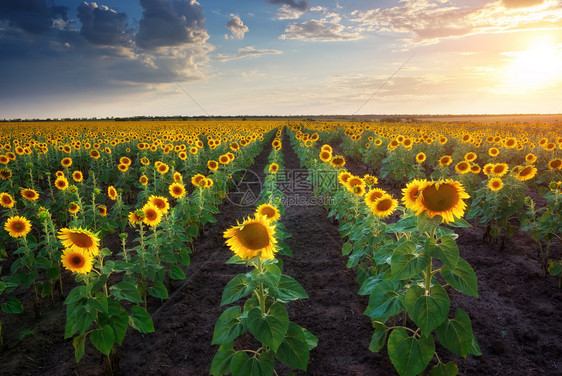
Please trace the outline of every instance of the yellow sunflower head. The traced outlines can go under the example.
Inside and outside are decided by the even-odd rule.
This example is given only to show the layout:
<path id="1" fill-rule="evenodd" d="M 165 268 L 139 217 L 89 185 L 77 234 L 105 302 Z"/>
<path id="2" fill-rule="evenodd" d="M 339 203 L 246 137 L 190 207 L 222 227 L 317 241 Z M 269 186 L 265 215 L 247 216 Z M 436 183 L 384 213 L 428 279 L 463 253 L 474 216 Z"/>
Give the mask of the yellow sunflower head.
<path id="1" fill-rule="evenodd" d="M 337 156 L 333 156 L 330 162 L 331 165 L 336 168 L 340 168 L 344 166 L 346 163 L 345 159 L 343 156 L 335 155 Z"/>
<path id="2" fill-rule="evenodd" d="M 488 150 L 488 152 L 489 156 L 494 157 L 498 156 L 499 154 L 499 149 L 495 147 L 493 147 Z"/>
<path id="3" fill-rule="evenodd" d="M 248 260 L 257 257 L 264 259 L 274 259 L 276 250 L 275 245 L 277 241 L 274 236 L 275 234 L 275 226 L 264 217 L 255 216 L 254 218 L 249 217 L 240 224 L 231 228 L 224 232 L 224 236 L 227 240 L 226 243 L 235 254 L 244 260 Z"/>
<path id="4" fill-rule="evenodd" d="M 378 184 L 378 178 L 374 176 L 368 175 L 370 174 L 365 174 L 363 178 L 364 182 L 365 180 L 366 185 L 371 186 Z"/>
<path id="5" fill-rule="evenodd" d="M 71 158 L 67 157 L 61 160 L 61 165 L 64 167 L 69 167 L 71 166 L 73 162 Z"/>
<path id="6" fill-rule="evenodd" d="M 525 160 L 526 162 L 531 164 L 536 162 L 537 158 L 533 153 L 528 153 L 525 158 Z"/>
<path id="7" fill-rule="evenodd" d="M 177 199 L 181 198 L 185 195 L 186 191 L 184 185 L 180 183 L 176 182 L 173 182 L 169 187 L 169 192 L 172 197 Z"/>
<path id="8" fill-rule="evenodd" d="M 139 178 L 139 182 L 144 186 L 146 186 L 147 185 L 149 180 L 147 176 L 143 175 Z"/>
<path id="9" fill-rule="evenodd" d="M 170 207 L 168 200 L 166 197 L 152 195 L 152 196 L 149 197 L 148 203 L 149 203 L 157 207 L 162 214 L 163 214 L 167 213 Z"/>
<path id="10" fill-rule="evenodd" d="M 548 166 L 549 169 L 552 170 L 558 169 L 562 169 L 562 159 L 560 159 L 556 158 L 558 159 L 553 159 L 549 161 Z"/>
<path id="11" fill-rule="evenodd" d="M 365 194 L 366 188 L 365 190 L 365 186 L 361 185 L 356 185 L 351 188 L 351 192 L 355 195 L 359 197 L 361 197 Z"/>
<path id="12" fill-rule="evenodd" d="M 421 152 L 416 155 L 415 159 L 417 163 L 423 163 L 426 159 L 426 154 L 422 152 Z"/>
<path id="13" fill-rule="evenodd" d="M 197 174 L 192 177 L 191 182 L 195 187 L 200 187 L 203 185 L 199 184 L 205 179 L 205 176 L 201 174 Z"/>
<path id="14" fill-rule="evenodd" d="M 403 196 L 402 200 L 406 208 L 414 210 L 417 201 L 419 197 L 422 190 L 428 183 L 425 179 L 423 180 L 419 180 L 415 179 L 407 184 L 403 190 L 402 188 Z"/>
<path id="15" fill-rule="evenodd" d="M 83 176 L 82 172 L 77 170 L 72 173 L 72 177 L 75 182 L 82 182 L 83 180 Z"/>
<path id="16" fill-rule="evenodd" d="M 319 154 L 319 159 L 324 162 L 330 162 L 332 155 L 331 151 L 323 150 L 321 150 Z"/>
<path id="17" fill-rule="evenodd" d="M 27 218 L 19 216 L 13 216 L 9 217 L 5 223 L 4 228 L 9 234 L 13 238 L 23 237 L 27 235 L 31 230 L 31 223 Z"/>
<path id="18" fill-rule="evenodd" d="M 463 162 L 459 162 L 455 167 L 455 170 L 460 174 L 465 174 L 469 172 L 470 170 L 470 165 L 468 162 L 464 161 L 461 161 Z"/>
<path id="19" fill-rule="evenodd" d="M 468 199 L 469 197 L 461 183 L 449 179 L 436 182 L 428 182 L 420 192 L 420 196 L 413 210 L 417 210 L 416 215 L 426 212 L 430 218 L 440 215 L 445 223 L 454 222 L 456 216 L 458 218 L 463 217 L 466 204 L 462 199 Z"/>
<path id="20" fill-rule="evenodd" d="M 264 217 L 269 221 L 275 222 L 276 221 L 280 218 L 280 213 L 278 209 L 274 206 L 269 204 L 263 204 L 257 207 L 255 215 L 259 217 Z"/>
<path id="21" fill-rule="evenodd" d="M 98 215 L 103 216 L 101 217 L 106 217 L 107 215 L 107 207 L 104 205 L 98 205 L 96 208 L 97 212 L 98 210 Z"/>
<path id="22" fill-rule="evenodd" d="M 130 212 L 128 216 L 128 219 L 131 224 L 135 225 L 142 221 L 144 217 L 144 213 L 142 210 L 138 210 L 134 212 Z"/>
<path id="23" fill-rule="evenodd" d="M 537 168 L 532 165 L 528 165 L 519 170 L 515 176 L 516 179 L 520 181 L 526 181 L 531 179 L 535 176 L 537 172 Z"/>
<path id="24" fill-rule="evenodd" d="M 507 173 L 509 168 L 509 166 L 505 163 L 498 163 L 494 164 L 491 170 L 490 174 L 497 177 L 501 177 Z"/>
<path id="25" fill-rule="evenodd" d="M 372 188 L 364 197 L 365 202 L 368 207 L 369 207 L 378 199 L 382 197 L 388 193 L 384 190 L 380 188 Z"/>
<path id="26" fill-rule="evenodd" d="M 2 192 L 1 194 L 0 192 L 0 205 L 5 208 L 13 208 L 16 202 L 9 193 Z"/>
<path id="27" fill-rule="evenodd" d="M 179 183 L 183 182 L 183 178 L 180 172 L 176 171 L 173 175 L 173 178 L 174 182 Z"/>
<path id="28" fill-rule="evenodd" d="M 498 191 L 503 188 L 503 182 L 501 178 L 496 178 L 491 178 L 488 182 L 488 188 L 492 191 Z"/>
<path id="29" fill-rule="evenodd" d="M 276 174 L 278 172 L 279 166 L 277 163 L 271 163 L 271 164 L 268 169 L 270 174 Z"/>
<path id="30" fill-rule="evenodd" d="M 324 144 L 321 148 L 322 151 L 326 151 L 330 153 L 330 155 L 333 151 L 331 146 L 327 144 Z"/>
<path id="31" fill-rule="evenodd" d="M 109 186 L 108 189 L 108 196 L 111 200 L 115 201 L 117 197 L 117 191 L 114 186 Z"/>
<path id="32" fill-rule="evenodd" d="M 369 207 L 372 213 L 378 217 L 385 218 L 391 215 L 395 210 L 398 205 L 398 201 L 392 198 L 392 195 L 386 194 L 381 197 L 375 200 Z"/>
<path id="33" fill-rule="evenodd" d="M 464 157 L 465 161 L 470 162 L 471 162 L 477 159 L 477 154 L 473 152 L 467 152 Z"/>
<path id="34" fill-rule="evenodd" d="M 366 185 L 365 181 L 360 177 L 356 176 L 352 176 L 347 180 L 346 187 L 351 191 L 356 186 L 361 186 L 364 188 Z"/>
<path id="35" fill-rule="evenodd" d="M 55 186 L 60 190 L 65 190 L 67 189 L 69 185 L 68 180 L 63 176 L 59 176 L 55 181 Z"/>
<path id="36" fill-rule="evenodd" d="M 164 163 L 160 163 L 157 167 L 157 171 L 161 174 L 164 174 L 168 172 L 169 171 L 169 167 L 168 165 Z"/>
<path id="37" fill-rule="evenodd" d="M 339 173 L 338 178 L 339 182 L 343 185 L 345 186 L 350 178 L 352 177 L 352 174 L 346 171 L 343 171 Z"/>
<path id="38" fill-rule="evenodd" d="M 81 228 L 62 228 L 59 232 L 58 236 L 62 243 L 64 247 L 69 249 L 76 250 L 88 253 L 95 257 L 99 252 L 99 243 L 100 239 L 93 233 L 87 229 L 83 229 Z"/>
<path id="39" fill-rule="evenodd" d="M 450 155 L 443 155 L 439 160 L 439 165 L 442 166 L 449 166 L 453 161 Z"/>
<path id="40" fill-rule="evenodd" d="M 219 165 L 219 163 L 217 161 L 213 160 L 209 160 L 207 163 L 207 167 L 212 171 L 216 171 L 218 169 Z"/>
<path id="41" fill-rule="evenodd" d="M 61 259 L 63 265 L 66 270 L 80 274 L 86 274 L 91 271 L 93 266 L 92 257 L 90 253 L 78 249 L 66 248 L 63 252 Z"/>
<path id="42" fill-rule="evenodd" d="M 12 173 L 11 170 L 4 168 L 2 169 L 0 169 L 0 179 L 5 180 L 6 180 L 12 177 Z"/>
<path id="43" fill-rule="evenodd" d="M 126 172 L 128 170 L 129 166 L 124 164 L 119 164 L 118 166 L 118 170 L 122 172 Z"/>
<path id="44" fill-rule="evenodd" d="M 157 226 L 161 221 L 162 217 L 162 213 L 158 208 L 158 207 L 153 204 L 149 203 L 147 203 L 147 204 L 143 206 L 142 210 L 144 214 L 144 218 L 141 220 L 148 226 Z"/>
<path id="45" fill-rule="evenodd" d="M 68 207 L 68 211 L 72 214 L 76 214 L 80 209 L 80 206 L 74 202 L 70 202 Z"/>

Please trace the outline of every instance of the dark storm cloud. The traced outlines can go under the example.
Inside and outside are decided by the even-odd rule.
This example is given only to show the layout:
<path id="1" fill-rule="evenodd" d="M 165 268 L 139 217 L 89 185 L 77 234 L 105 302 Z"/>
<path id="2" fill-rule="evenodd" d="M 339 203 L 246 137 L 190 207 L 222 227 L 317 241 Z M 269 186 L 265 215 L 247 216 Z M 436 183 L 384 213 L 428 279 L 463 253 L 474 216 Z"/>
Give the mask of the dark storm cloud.
<path id="1" fill-rule="evenodd" d="M 124 13 L 119 13 L 105 6 L 99 6 L 95 3 L 89 3 L 83 2 L 78 8 L 77 15 L 81 22 L 82 26 L 79 33 L 90 43 L 98 45 L 125 45 L 129 43 L 132 36 L 132 32 L 127 23 L 127 15 Z"/>
<path id="2" fill-rule="evenodd" d="M 161 47 L 166 47 L 197 43 L 201 43 L 208 39 L 208 35 L 205 29 L 205 16 L 201 6 L 196 0 L 140 0 L 141 5 L 144 9 L 142 18 L 139 24 L 139 30 L 135 39 L 137 46 L 146 49 L 155 49 Z"/>
<path id="3" fill-rule="evenodd" d="M 309 9 L 310 5 L 309 4 L 309 0 L 296 1 L 292 0 L 269 0 L 269 4 L 270 3 L 274 5 L 279 5 L 283 6 L 285 5 L 291 8 L 296 9 L 301 11 L 305 11 Z"/>
<path id="4" fill-rule="evenodd" d="M 8 21 L 9 26 L 19 28 L 30 33 L 39 34 L 47 32 L 52 28 L 53 20 L 58 19 L 67 20 L 66 12 L 68 8 L 63 6 L 56 6 L 51 2 L 48 4 L 46 0 L 0 0 L 0 20 Z"/>
<path id="5" fill-rule="evenodd" d="M 507 8 L 520 8 L 531 7 L 543 4 L 546 0 L 502 0 L 502 4 Z"/>

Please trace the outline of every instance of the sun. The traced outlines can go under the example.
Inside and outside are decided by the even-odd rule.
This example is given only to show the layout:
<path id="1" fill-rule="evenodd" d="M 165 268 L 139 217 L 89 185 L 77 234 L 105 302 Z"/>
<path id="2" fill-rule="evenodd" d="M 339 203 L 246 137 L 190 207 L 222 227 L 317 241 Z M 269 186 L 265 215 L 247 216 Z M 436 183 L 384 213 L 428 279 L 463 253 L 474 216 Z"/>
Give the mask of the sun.
<path id="1" fill-rule="evenodd" d="M 523 91 L 531 91 L 545 88 L 551 86 L 558 80 L 562 80 L 562 45 L 555 45 L 549 38 L 539 38 L 534 40 L 527 50 L 503 53 L 508 57 L 509 64 L 505 70 L 505 83 L 511 88 Z"/>

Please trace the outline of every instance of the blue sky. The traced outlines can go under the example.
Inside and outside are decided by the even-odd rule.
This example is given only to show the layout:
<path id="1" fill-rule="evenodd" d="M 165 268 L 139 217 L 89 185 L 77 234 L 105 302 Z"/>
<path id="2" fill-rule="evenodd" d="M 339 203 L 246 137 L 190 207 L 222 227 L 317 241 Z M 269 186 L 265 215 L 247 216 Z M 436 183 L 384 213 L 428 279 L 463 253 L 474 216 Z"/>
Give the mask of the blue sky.
<path id="1" fill-rule="evenodd" d="M 352 1 L 276 0 L 231 1 L 159 0 L 85 2 L 62 0 L 0 0 L 0 118 L 92 117 L 150 115 L 281 115 L 368 114 L 560 113 L 562 93 L 562 0 L 489 0 L 463 1 L 449 0 Z"/>

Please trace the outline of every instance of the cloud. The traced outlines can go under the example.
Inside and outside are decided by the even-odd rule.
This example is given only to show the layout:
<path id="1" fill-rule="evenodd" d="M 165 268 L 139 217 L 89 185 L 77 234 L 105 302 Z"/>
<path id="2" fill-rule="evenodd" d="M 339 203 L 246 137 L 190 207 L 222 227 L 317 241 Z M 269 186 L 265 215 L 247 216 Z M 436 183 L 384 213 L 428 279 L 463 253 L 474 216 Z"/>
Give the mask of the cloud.
<path id="1" fill-rule="evenodd" d="M 252 46 L 247 46 L 249 47 L 240 48 L 236 54 L 228 56 L 221 54 L 217 55 L 216 59 L 223 62 L 240 59 L 251 57 L 256 57 L 267 54 L 282 54 L 282 51 L 278 50 L 268 49 L 257 49 Z"/>
<path id="2" fill-rule="evenodd" d="M 363 38 L 362 34 L 356 31 L 352 30 L 347 31 L 345 26 L 335 22 L 330 22 L 315 20 L 310 20 L 302 23 L 293 23 L 288 26 L 285 31 L 286 32 L 279 37 L 281 39 L 292 39 L 312 41 L 337 41 L 354 40 Z"/>
<path id="3" fill-rule="evenodd" d="M 80 34 L 89 42 L 98 45 L 125 45 L 130 43 L 132 36 L 132 30 L 128 27 L 127 20 L 127 15 L 124 13 L 119 13 L 103 5 L 99 7 L 95 2 L 90 4 L 83 2 L 78 8 L 77 15 L 83 25 L 80 30 Z"/>
<path id="4" fill-rule="evenodd" d="M 205 17 L 201 5 L 195 0 L 140 0 L 141 5 L 144 9 L 142 18 L 139 23 L 139 29 L 135 39 L 137 46 L 149 50 L 165 47 L 179 46 L 183 45 L 204 43 L 209 37 L 205 28 Z"/>
<path id="5" fill-rule="evenodd" d="M 310 8 L 309 1 L 307 0 L 298 1 L 290 0 L 269 0 L 269 3 L 276 5 L 287 6 L 287 7 L 299 10 L 303 12 L 308 10 Z"/>
<path id="6" fill-rule="evenodd" d="M 406 40 L 411 43 L 435 43 L 442 38 L 458 37 L 475 34 L 505 32 L 529 29 L 561 29 L 560 23 L 562 19 L 562 9 L 559 4 L 559 0 L 498 0 L 487 4 L 480 8 L 462 8 L 449 5 L 447 1 L 436 0 L 402 0 L 402 5 L 385 9 L 379 8 L 363 11 L 353 11 L 351 20 L 358 23 L 366 30 L 381 32 L 394 32 L 410 34 L 412 38 Z M 524 4 L 525 8 L 518 6 Z"/>
<path id="7" fill-rule="evenodd" d="M 232 14 L 230 20 L 226 23 L 226 28 L 230 30 L 231 34 L 230 38 L 240 39 L 240 40 L 244 38 L 245 33 L 249 31 L 249 30 L 248 26 L 244 25 L 242 20 L 241 20 L 239 16 Z"/>
<path id="8" fill-rule="evenodd" d="M 46 0 L 2 0 L 0 3 L 0 20 L 8 21 L 8 26 L 16 27 L 30 33 L 37 34 L 48 32 L 51 28 L 54 20 L 60 19 L 67 20 L 67 7 L 61 6 L 56 6 L 51 2 L 48 4 Z"/>

